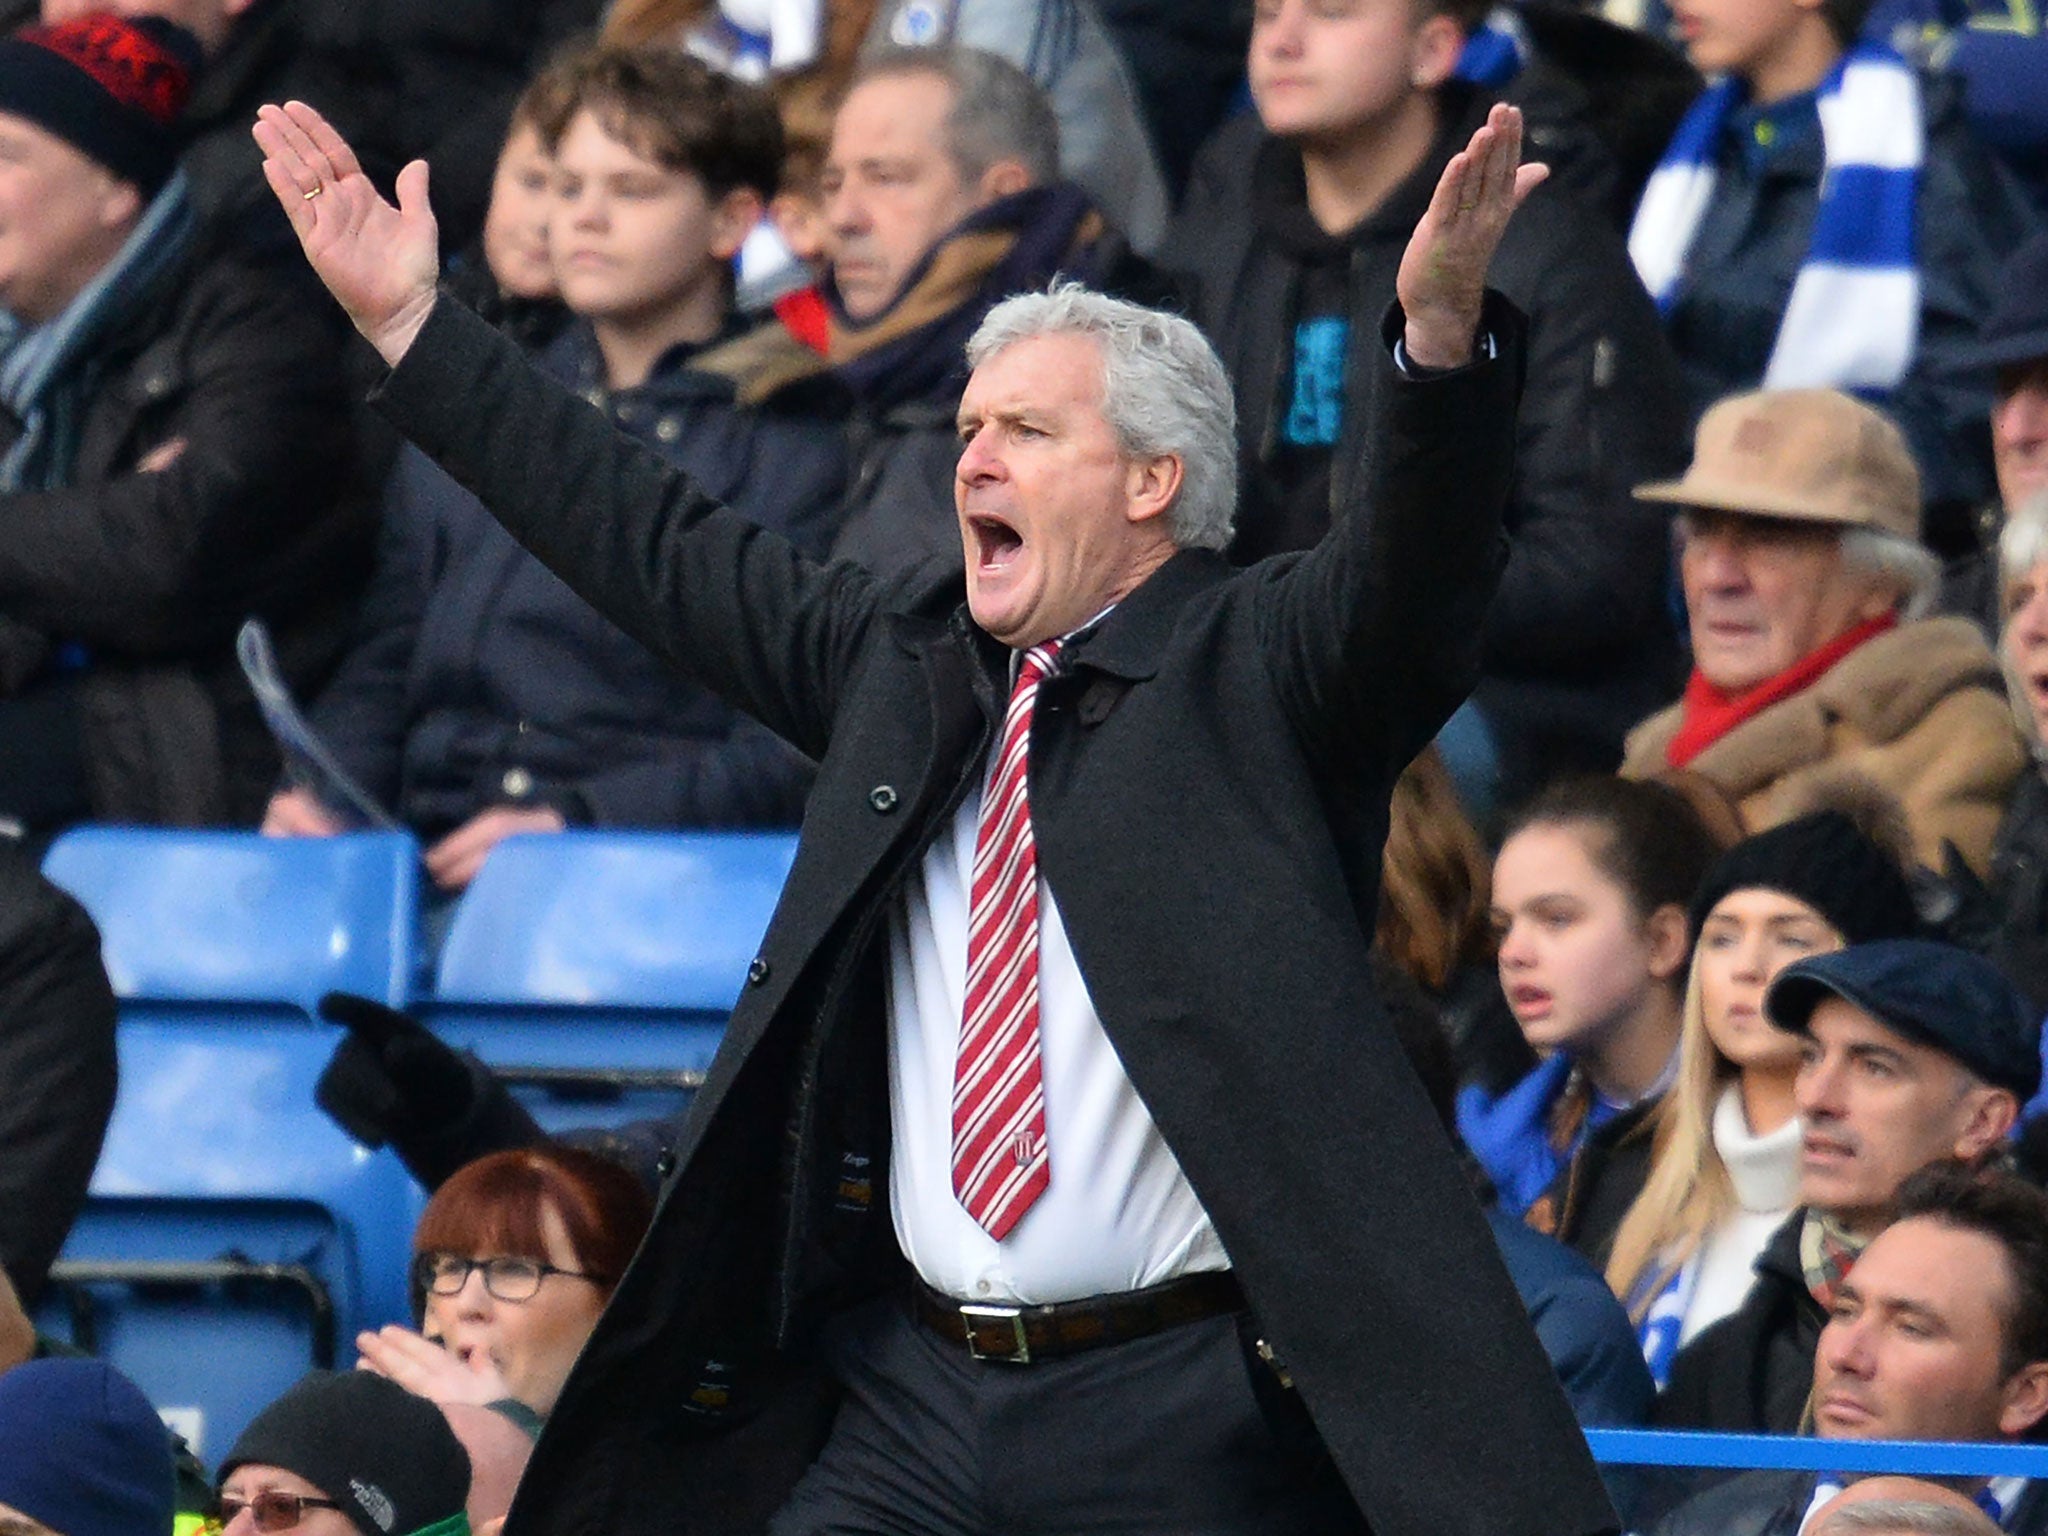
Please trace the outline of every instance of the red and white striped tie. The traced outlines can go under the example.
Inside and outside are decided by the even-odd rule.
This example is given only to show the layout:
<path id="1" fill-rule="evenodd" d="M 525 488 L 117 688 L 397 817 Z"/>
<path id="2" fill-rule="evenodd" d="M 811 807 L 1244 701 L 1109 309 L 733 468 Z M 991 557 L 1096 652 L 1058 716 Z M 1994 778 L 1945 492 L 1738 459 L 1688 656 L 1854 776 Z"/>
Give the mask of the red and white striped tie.
<path id="1" fill-rule="evenodd" d="M 1028 803 L 1027 758 L 1033 710 L 1042 681 L 1056 669 L 1059 645 L 1055 640 L 1025 653 L 1013 688 L 995 765 L 980 808 L 972 879 L 966 996 L 956 1066 L 953 1105 L 953 1188 L 963 1207 L 993 1238 L 1002 1240 L 1051 1182 L 1044 1107 L 1039 1019 L 1037 859 Z"/>

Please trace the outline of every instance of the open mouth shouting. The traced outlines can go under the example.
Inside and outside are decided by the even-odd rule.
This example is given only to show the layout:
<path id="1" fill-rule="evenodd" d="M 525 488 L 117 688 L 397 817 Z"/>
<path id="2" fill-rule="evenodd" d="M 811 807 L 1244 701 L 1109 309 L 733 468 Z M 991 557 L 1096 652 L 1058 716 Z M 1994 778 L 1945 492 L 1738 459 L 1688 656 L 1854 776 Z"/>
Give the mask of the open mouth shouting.
<path id="1" fill-rule="evenodd" d="M 1023 538 L 1010 523 L 999 516 L 982 512 L 967 513 L 965 520 L 971 541 L 970 553 L 972 566 L 977 572 L 993 574 L 1001 572 L 1013 563 L 1023 549 Z"/>

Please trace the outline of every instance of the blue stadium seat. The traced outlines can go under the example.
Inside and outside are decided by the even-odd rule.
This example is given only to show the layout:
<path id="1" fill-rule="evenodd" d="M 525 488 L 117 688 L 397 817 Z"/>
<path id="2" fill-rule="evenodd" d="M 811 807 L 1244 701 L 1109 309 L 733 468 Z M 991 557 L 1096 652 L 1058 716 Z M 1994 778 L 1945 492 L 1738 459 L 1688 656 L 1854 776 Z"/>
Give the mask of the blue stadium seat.
<path id="1" fill-rule="evenodd" d="M 508 839 L 494 850 L 458 906 L 441 955 L 434 995 L 414 1007 L 446 1040 L 473 1050 L 498 1070 L 550 1131 L 676 1113 L 709 1064 L 794 857 L 794 833 L 630 833 L 578 831 Z"/>
<path id="2" fill-rule="evenodd" d="M 355 1331 L 406 1317 L 408 1239 L 425 1200 L 394 1155 L 358 1147 L 314 1106 L 313 1085 L 340 1036 L 312 1014 L 318 996 L 335 988 L 402 1002 L 413 963 L 419 847 L 402 833 L 284 841 L 249 834 L 89 827 L 65 835 L 46 856 L 45 873 L 80 899 L 97 921 L 119 1004 L 120 1091 L 87 1208 L 64 1251 L 43 1316 L 127 1371 L 208 1452 L 220 1454 L 252 1414 L 313 1364 L 352 1361 Z"/>

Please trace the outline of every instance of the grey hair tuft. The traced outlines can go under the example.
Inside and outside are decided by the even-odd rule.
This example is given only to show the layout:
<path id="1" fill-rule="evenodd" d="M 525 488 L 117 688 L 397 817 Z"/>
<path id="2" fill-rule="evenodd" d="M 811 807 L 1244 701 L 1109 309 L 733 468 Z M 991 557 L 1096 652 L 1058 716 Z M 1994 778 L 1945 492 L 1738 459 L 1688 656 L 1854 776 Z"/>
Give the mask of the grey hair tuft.
<path id="1" fill-rule="evenodd" d="M 1999 1528 L 1984 1512 L 1945 1503 L 1904 1499 L 1870 1499 L 1843 1507 L 1829 1515 L 1813 1528 L 1809 1536 L 1997 1536 Z"/>
<path id="2" fill-rule="evenodd" d="M 2048 489 L 2030 496 L 2009 513 L 1998 543 L 2000 585 L 2006 587 L 2027 577 L 2036 566 L 2048 559 Z"/>
<path id="3" fill-rule="evenodd" d="M 1922 618 L 1931 610 L 1939 594 L 1942 571 L 1939 559 L 1920 542 L 1875 527 L 1846 527 L 1841 533 L 1840 548 L 1844 565 L 1893 583 L 1900 591 L 1899 616 L 1903 622 Z"/>
<path id="4" fill-rule="evenodd" d="M 926 46 L 890 45 L 863 56 L 849 84 L 849 90 L 876 79 L 926 74 L 946 81 L 953 97 L 944 126 L 947 153 L 963 183 L 973 186 L 990 167 L 1007 159 L 1023 164 L 1033 186 L 1057 181 L 1061 174 L 1061 140 L 1059 123 L 1049 97 L 1032 76 L 1006 58 L 983 49 L 959 45 Z"/>
<path id="5" fill-rule="evenodd" d="M 1040 336 L 1070 333 L 1094 340 L 1103 362 L 1103 413 L 1126 456 L 1139 459 L 1167 455 L 1180 459 L 1183 479 L 1180 496 L 1166 515 L 1174 543 L 1181 548 L 1224 549 L 1232 538 L 1237 492 L 1235 409 L 1231 384 L 1217 355 L 1197 327 L 1188 319 L 1101 294 L 1074 282 L 1055 282 L 1048 290 L 1012 296 L 993 307 L 967 344 L 967 361 L 975 367 L 1012 345 Z"/>

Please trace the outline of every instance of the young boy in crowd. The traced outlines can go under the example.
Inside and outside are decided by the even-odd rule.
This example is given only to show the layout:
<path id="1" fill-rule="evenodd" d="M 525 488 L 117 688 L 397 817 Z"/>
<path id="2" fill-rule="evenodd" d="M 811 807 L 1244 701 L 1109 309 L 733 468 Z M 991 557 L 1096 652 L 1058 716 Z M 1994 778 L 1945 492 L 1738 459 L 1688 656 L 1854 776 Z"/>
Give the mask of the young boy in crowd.
<path id="1" fill-rule="evenodd" d="M 1203 153 L 1169 254 L 1234 379 L 1245 480 L 1235 554 L 1246 559 L 1313 544 L 1326 530 L 1373 414 L 1362 394 L 1403 249 L 1445 164 L 1489 109 L 1487 95 L 1452 76 L 1467 35 L 1486 11 L 1485 0 L 1259 0 L 1247 66 L 1258 117 L 1229 124 Z M 1438 744 L 1473 810 L 1564 768 L 1611 769 L 1629 723 L 1676 688 L 1675 645 L 1665 599 L 1668 544 L 1664 519 L 1629 503 L 1632 476 L 1678 465 L 1684 449 L 1684 405 L 1674 362 L 1622 248 L 1597 211 L 1546 185 L 1516 214 L 1489 278 L 1530 317 L 1528 371 L 1508 513 L 1509 558 L 1489 622 L 1481 685 Z"/>
<path id="2" fill-rule="evenodd" d="M 344 767 L 428 840 L 427 873 L 446 892 L 464 888 L 503 837 L 579 824 L 672 827 L 793 824 L 799 817 L 809 768 L 793 750 L 697 688 L 680 682 L 519 549 L 475 501 L 412 449 L 394 476 L 378 570 L 358 645 L 312 714 Z M 841 480 L 839 430 L 786 391 L 751 409 L 734 400 L 751 382 L 706 370 L 705 357 L 732 333 L 730 260 L 773 192 L 783 144 L 768 96 L 672 52 L 595 49 L 567 58 L 535 85 L 536 124 L 556 166 L 548 244 L 561 298 L 578 319 L 543 354 L 544 364 L 685 469 L 710 494 L 814 551 L 828 543 Z M 271 800 L 266 831 L 321 836 L 341 829 L 340 817 L 303 788 L 288 788 Z"/>
<path id="3" fill-rule="evenodd" d="M 1832 387 L 1855 392 L 1890 412 L 1905 430 L 1925 481 L 1929 542 L 1945 553 L 1959 528 L 1954 517 L 1992 489 L 1982 425 L 1990 406 L 1990 377 L 1969 359 L 2003 257 L 2024 235 L 2029 218 L 2016 183 L 1974 142 L 1950 83 L 1919 74 L 1885 44 L 1855 41 L 1869 0 L 1677 0 L 1675 21 L 1693 64 L 1716 80 L 1682 121 L 1638 205 L 1629 250 L 1666 323 L 1683 366 L 1694 417 L 1722 396 L 1757 387 Z"/>

